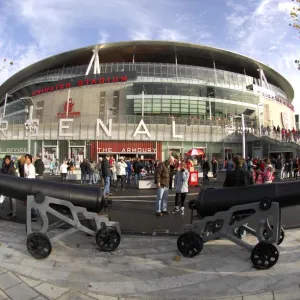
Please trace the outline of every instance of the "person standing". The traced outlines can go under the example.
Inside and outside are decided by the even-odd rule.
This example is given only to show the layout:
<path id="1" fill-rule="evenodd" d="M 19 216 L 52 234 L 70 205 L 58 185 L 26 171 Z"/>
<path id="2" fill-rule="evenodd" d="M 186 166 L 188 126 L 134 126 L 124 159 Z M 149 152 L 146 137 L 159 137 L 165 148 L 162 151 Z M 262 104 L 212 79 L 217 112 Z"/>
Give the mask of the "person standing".
<path id="1" fill-rule="evenodd" d="M 124 158 L 122 157 L 120 157 L 120 161 L 116 164 L 116 172 L 117 176 L 116 187 L 116 191 L 118 191 L 118 182 L 122 183 L 121 184 L 121 191 L 124 191 L 124 183 L 126 175 L 126 171 L 127 165 L 124 161 Z"/>
<path id="2" fill-rule="evenodd" d="M 298 178 L 298 174 L 299 164 L 297 156 L 296 158 L 293 162 L 293 178 L 296 179 Z"/>
<path id="3" fill-rule="evenodd" d="M 188 193 L 188 185 L 189 173 L 187 169 L 187 167 L 185 163 L 184 162 L 180 169 L 180 167 L 179 167 L 175 175 L 174 183 L 176 195 L 175 196 L 175 207 L 173 211 L 173 213 L 179 212 L 179 200 L 180 202 L 180 209 L 182 216 L 184 213 L 184 205 L 187 193 Z"/>
<path id="4" fill-rule="evenodd" d="M 85 184 L 86 182 L 86 177 L 88 170 L 88 166 L 85 158 L 81 164 L 80 163 L 81 175 L 81 184 Z M 69 164 L 68 166 L 68 170 L 70 168 Z"/>
<path id="5" fill-rule="evenodd" d="M 104 182 L 104 189 L 103 191 L 104 197 L 111 196 L 110 189 L 110 188 L 111 170 L 109 162 L 109 156 L 108 154 L 103 158 L 101 166 L 102 174 Z"/>
<path id="6" fill-rule="evenodd" d="M 43 179 L 43 174 L 45 169 L 44 164 L 44 163 L 39 155 L 37 155 L 36 158 L 34 165 L 36 173 L 36 178 L 39 179 Z"/>
<path id="7" fill-rule="evenodd" d="M 55 166 L 53 160 L 51 160 L 49 166 L 50 175 L 54 175 L 54 168 Z"/>
<path id="8" fill-rule="evenodd" d="M 142 168 L 140 160 L 140 158 L 136 158 L 136 159 L 133 164 L 133 168 L 135 175 L 135 183 L 138 188 L 138 183 L 141 179 L 141 172 Z"/>
<path id="9" fill-rule="evenodd" d="M 1 173 L 2 174 L 12 176 L 16 176 L 16 171 L 10 155 L 6 155 L 4 159 L 4 162 L 2 166 Z M 16 218 L 16 199 L 9 197 L 10 205 L 10 211 L 9 216 L 13 217 L 11 218 Z M 2 208 L 2 203 L 0 203 L 0 212 Z"/>
<path id="10" fill-rule="evenodd" d="M 174 165 L 174 157 L 170 155 L 169 159 L 164 162 L 160 163 L 157 167 L 155 173 L 155 182 L 157 186 L 156 210 L 156 216 L 162 216 L 163 214 L 167 215 L 168 213 L 167 209 L 168 201 L 169 182 L 170 178 L 170 165 Z"/>
<path id="11" fill-rule="evenodd" d="M 19 176 L 23 178 L 25 177 L 24 172 L 25 158 L 24 156 L 20 156 L 18 160 L 18 166 L 19 172 Z"/>
<path id="12" fill-rule="evenodd" d="M 90 166 L 90 184 L 95 184 L 97 183 L 96 174 L 97 169 L 97 165 L 95 161 L 91 161 Z"/>
<path id="13" fill-rule="evenodd" d="M 209 162 L 208 161 L 206 157 L 205 156 L 204 161 L 202 166 L 203 172 L 203 181 L 207 180 L 208 181 L 209 181 L 208 174 L 208 173 L 210 170 Z"/>
<path id="14" fill-rule="evenodd" d="M 66 182 L 67 178 L 68 170 L 68 166 L 66 162 L 64 161 L 62 165 L 60 166 L 61 178 L 62 182 Z"/>
<path id="15" fill-rule="evenodd" d="M 274 171 L 274 169 L 269 158 L 265 158 L 264 160 L 265 164 L 264 175 L 264 182 L 265 184 L 272 183 L 273 179 L 274 179 L 273 175 Z"/>
<path id="16" fill-rule="evenodd" d="M 35 179 L 36 177 L 36 171 L 35 167 L 32 162 L 32 156 L 29 154 L 28 153 L 25 157 L 25 161 L 24 170 L 25 178 L 31 179 Z M 31 213 L 31 218 L 33 222 L 38 220 L 39 214 L 39 213 L 37 209 L 36 208 L 32 208 Z"/>
<path id="17" fill-rule="evenodd" d="M 126 163 L 127 164 L 126 175 L 126 180 L 127 184 L 131 184 L 132 170 L 132 164 L 131 159 L 128 159 Z"/>
<path id="18" fill-rule="evenodd" d="M 217 176 L 217 167 L 218 163 L 215 157 L 214 156 L 211 162 L 213 175 L 214 178 L 218 177 Z"/>
<path id="19" fill-rule="evenodd" d="M 276 160 L 275 165 L 275 169 L 277 170 L 278 174 L 278 179 L 281 179 L 279 180 L 283 179 L 284 167 L 283 160 L 280 156 L 280 154 Z"/>

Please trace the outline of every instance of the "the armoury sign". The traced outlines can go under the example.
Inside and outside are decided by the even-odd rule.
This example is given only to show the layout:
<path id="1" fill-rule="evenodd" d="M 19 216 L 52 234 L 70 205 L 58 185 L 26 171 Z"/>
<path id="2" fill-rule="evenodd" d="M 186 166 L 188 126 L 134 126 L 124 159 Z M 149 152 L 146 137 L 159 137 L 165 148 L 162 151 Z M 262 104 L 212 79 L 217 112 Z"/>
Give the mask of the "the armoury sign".
<path id="1" fill-rule="evenodd" d="M 94 85 L 112 83 L 118 83 L 127 82 L 128 80 L 132 80 L 136 79 L 136 71 L 130 71 L 128 72 L 124 72 L 108 73 L 93 75 L 75 77 L 65 80 L 59 81 L 55 81 L 50 84 L 49 83 L 45 84 L 38 85 L 38 89 L 32 90 L 32 96 L 36 96 L 47 93 L 61 90 L 68 89 L 74 87 L 81 87 L 83 86 Z"/>
<path id="2" fill-rule="evenodd" d="M 63 118 L 59 119 L 59 123 L 58 136 L 61 137 L 73 137 L 74 133 L 71 127 L 74 121 L 74 118 Z M 101 119 L 97 119 L 95 124 L 96 130 L 96 138 L 101 136 L 101 129 L 105 133 L 107 137 L 112 137 L 112 119 L 109 120 L 108 125 L 105 125 Z M 133 133 L 132 137 L 143 135 L 148 136 L 146 137 L 151 138 L 151 134 L 148 128 L 143 119 L 142 118 Z M 5 138 L 8 130 L 8 121 L 0 121 L 0 132 Z M 175 126 L 176 126 L 175 120 L 172 120 L 172 137 L 178 139 L 182 139 L 183 135 L 176 134 Z M 35 132 L 31 133 L 31 137 L 38 137 L 38 126 L 37 124 Z M 33 119 L 32 122 L 34 123 L 39 124 L 39 119 Z"/>

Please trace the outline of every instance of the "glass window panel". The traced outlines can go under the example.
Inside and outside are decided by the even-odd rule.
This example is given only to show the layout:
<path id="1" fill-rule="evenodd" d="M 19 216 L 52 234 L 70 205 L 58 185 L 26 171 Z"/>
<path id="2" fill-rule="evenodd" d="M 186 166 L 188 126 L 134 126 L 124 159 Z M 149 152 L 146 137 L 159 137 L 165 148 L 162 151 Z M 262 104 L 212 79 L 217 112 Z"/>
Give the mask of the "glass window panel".
<path id="1" fill-rule="evenodd" d="M 149 71 L 148 76 L 155 77 L 153 76 L 157 76 L 157 75 L 154 69 L 154 66 L 150 64 L 149 67 Z M 146 74 L 142 75 L 145 76 L 145 75 Z"/>
<path id="2" fill-rule="evenodd" d="M 155 66 L 155 77 L 161 78 L 161 65 L 157 64 Z"/>
<path id="3" fill-rule="evenodd" d="M 167 65 L 161 65 L 161 76 L 165 78 L 167 77 Z"/>
<path id="4" fill-rule="evenodd" d="M 142 66 L 142 76 L 148 76 L 149 72 L 148 74 L 148 64 L 143 63 Z"/>
<path id="5" fill-rule="evenodd" d="M 197 68 L 193 67 L 191 68 L 192 72 L 192 78 L 197 79 L 198 79 L 198 73 Z"/>
<path id="6" fill-rule="evenodd" d="M 202 68 L 198 68 L 198 79 L 204 80 L 205 78 L 204 69 Z"/>
<path id="7" fill-rule="evenodd" d="M 137 75 L 137 76 L 141 76 L 142 72 L 142 66 L 139 64 L 135 64 L 135 68 Z"/>
<path id="8" fill-rule="evenodd" d="M 175 77 L 176 75 L 175 70 L 175 66 L 173 65 L 168 65 L 168 77 L 171 78 Z"/>
<path id="9" fill-rule="evenodd" d="M 192 68 L 190 67 L 186 67 L 186 77 L 188 78 L 192 78 Z"/>

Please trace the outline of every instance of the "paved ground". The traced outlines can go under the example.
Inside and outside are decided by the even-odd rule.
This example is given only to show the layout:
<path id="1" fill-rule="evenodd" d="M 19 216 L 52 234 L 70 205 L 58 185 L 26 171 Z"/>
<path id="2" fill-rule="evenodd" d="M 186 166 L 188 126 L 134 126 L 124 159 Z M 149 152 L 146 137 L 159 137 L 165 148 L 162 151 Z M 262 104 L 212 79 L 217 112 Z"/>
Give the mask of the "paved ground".
<path id="1" fill-rule="evenodd" d="M 107 300 L 126 299 L 221 299 L 225 297 L 236 300 L 271 299 L 281 300 L 286 299 L 300 299 L 300 291 L 299 287 L 300 279 L 300 231 L 293 230 L 288 232 L 282 245 L 279 261 L 273 268 L 267 271 L 258 271 L 253 268 L 249 259 L 249 253 L 225 240 L 219 240 L 211 242 L 205 245 L 202 254 L 192 259 L 182 258 L 177 262 L 174 257 L 178 255 L 175 237 L 147 237 L 123 236 L 122 242 L 118 250 L 112 253 L 99 252 L 92 238 L 78 233 L 53 245 L 53 251 L 48 259 L 41 261 L 34 260 L 27 252 L 25 244 L 25 234 L 24 227 L 19 224 L 2 221 L 0 225 L 0 269 L 0 294 L 0 299 L 26 300 L 33 299 L 58 299 L 62 300 L 73 299 L 103 299 Z"/>

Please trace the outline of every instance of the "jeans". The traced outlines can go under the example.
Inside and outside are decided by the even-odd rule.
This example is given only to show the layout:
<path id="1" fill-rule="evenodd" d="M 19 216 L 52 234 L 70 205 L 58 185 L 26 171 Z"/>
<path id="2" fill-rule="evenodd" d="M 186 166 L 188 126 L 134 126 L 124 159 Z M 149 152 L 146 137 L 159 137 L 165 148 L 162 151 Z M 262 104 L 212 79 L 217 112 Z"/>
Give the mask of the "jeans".
<path id="1" fill-rule="evenodd" d="M 85 184 L 86 182 L 86 173 L 81 173 L 81 184 Z"/>
<path id="2" fill-rule="evenodd" d="M 116 188 L 118 187 L 119 180 L 121 183 L 121 190 L 123 190 L 124 186 L 125 175 L 117 175 Z"/>
<path id="3" fill-rule="evenodd" d="M 132 173 L 131 172 L 127 172 L 126 177 L 126 181 L 129 185 L 131 182 Z"/>
<path id="4" fill-rule="evenodd" d="M 135 184 L 138 185 L 138 181 L 141 180 L 141 174 L 139 173 L 135 173 Z"/>
<path id="5" fill-rule="evenodd" d="M 106 176 L 105 178 L 104 176 L 104 184 L 105 184 L 103 192 L 104 194 L 104 196 L 110 193 L 110 176 Z"/>
<path id="6" fill-rule="evenodd" d="M 89 176 L 89 181 L 91 185 L 92 183 L 95 184 L 97 183 L 96 176 L 96 174 L 94 173 L 90 173 Z"/>
<path id="7" fill-rule="evenodd" d="M 169 187 L 159 187 L 158 189 L 157 187 L 157 191 L 156 208 L 156 212 L 167 211 L 168 199 L 168 195 Z"/>

